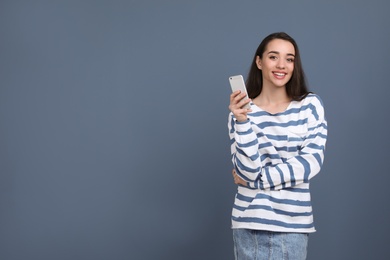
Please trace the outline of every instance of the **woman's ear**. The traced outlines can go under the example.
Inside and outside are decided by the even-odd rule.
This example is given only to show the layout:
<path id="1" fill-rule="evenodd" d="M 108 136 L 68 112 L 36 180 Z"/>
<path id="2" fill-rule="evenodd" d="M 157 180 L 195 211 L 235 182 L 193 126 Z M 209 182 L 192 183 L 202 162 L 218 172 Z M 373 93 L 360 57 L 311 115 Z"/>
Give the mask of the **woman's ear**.
<path id="1" fill-rule="evenodd" d="M 256 64 L 259 70 L 263 69 L 262 68 L 261 65 L 261 60 L 259 56 L 256 56 Z"/>

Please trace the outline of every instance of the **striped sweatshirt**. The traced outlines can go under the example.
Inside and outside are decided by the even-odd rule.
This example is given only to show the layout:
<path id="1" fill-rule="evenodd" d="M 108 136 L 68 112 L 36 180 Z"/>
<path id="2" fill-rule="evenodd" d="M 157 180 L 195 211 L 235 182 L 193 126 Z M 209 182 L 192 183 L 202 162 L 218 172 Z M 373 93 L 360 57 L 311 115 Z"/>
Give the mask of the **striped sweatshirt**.
<path id="1" fill-rule="evenodd" d="M 251 103 L 252 112 L 248 114 L 248 120 L 244 122 L 237 122 L 231 112 L 229 115 L 228 126 L 231 145 L 231 156 L 234 167 L 238 175 L 248 183 L 246 187 L 239 185 L 232 210 L 232 228 L 241 228 L 279 232 L 295 232 L 304 233 L 315 232 L 309 187 L 309 180 L 319 172 L 324 160 L 324 153 L 327 136 L 327 124 L 324 113 L 324 108 L 320 96 L 313 94 L 309 94 L 301 101 L 292 101 L 284 112 L 271 114 Z"/>

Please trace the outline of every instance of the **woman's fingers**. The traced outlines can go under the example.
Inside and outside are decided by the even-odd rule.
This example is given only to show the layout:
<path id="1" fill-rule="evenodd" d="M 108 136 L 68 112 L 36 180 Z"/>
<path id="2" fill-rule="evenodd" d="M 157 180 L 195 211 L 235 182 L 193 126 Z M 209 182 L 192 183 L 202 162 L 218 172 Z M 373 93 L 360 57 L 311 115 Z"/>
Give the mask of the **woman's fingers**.
<path id="1" fill-rule="evenodd" d="M 240 93 L 240 91 L 235 91 L 237 92 L 233 92 L 230 97 L 230 104 L 229 106 L 230 110 L 237 109 L 242 109 L 242 107 L 249 103 L 250 103 L 251 100 L 246 98 L 245 99 L 246 95 L 245 93 Z"/>
<path id="2" fill-rule="evenodd" d="M 230 95 L 230 99 L 229 110 L 234 114 L 235 118 L 239 121 L 246 121 L 247 119 L 247 113 L 252 111 L 250 109 L 244 108 L 243 108 L 246 104 L 250 103 L 251 100 L 247 98 L 245 93 L 241 93 L 241 91 L 237 90 Z"/>
<path id="3" fill-rule="evenodd" d="M 234 183 L 238 185 L 247 186 L 247 185 L 246 181 L 245 181 L 238 176 L 234 168 L 232 171 L 232 173 L 234 181 Z"/>
<path id="4" fill-rule="evenodd" d="M 246 96 L 246 94 L 245 93 L 241 93 L 238 89 L 238 91 L 236 91 L 232 93 L 230 98 L 230 102 L 232 105 L 237 104 L 238 104 L 243 101 L 247 101 L 244 99 Z M 249 100 L 248 98 L 247 100 Z"/>

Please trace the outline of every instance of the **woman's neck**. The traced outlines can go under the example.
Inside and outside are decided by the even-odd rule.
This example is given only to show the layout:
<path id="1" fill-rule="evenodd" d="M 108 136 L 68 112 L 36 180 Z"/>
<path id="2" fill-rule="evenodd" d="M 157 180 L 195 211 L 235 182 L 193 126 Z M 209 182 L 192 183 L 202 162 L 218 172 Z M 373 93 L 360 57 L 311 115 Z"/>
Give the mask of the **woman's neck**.
<path id="1" fill-rule="evenodd" d="M 280 87 L 282 88 L 273 88 L 271 89 L 263 88 L 261 93 L 255 98 L 251 101 L 256 105 L 263 110 L 266 111 L 271 114 L 275 114 L 283 112 L 288 108 L 291 102 L 291 99 L 287 94 L 285 87 Z"/>
<path id="2" fill-rule="evenodd" d="M 291 99 L 287 94 L 285 87 L 282 87 L 278 88 L 271 88 L 273 89 L 267 88 L 263 88 L 261 92 L 254 100 L 255 104 L 260 104 L 260 106 L 265 106 L 272 105 L 270 106 L 286 103 L 290 103 Z"/>

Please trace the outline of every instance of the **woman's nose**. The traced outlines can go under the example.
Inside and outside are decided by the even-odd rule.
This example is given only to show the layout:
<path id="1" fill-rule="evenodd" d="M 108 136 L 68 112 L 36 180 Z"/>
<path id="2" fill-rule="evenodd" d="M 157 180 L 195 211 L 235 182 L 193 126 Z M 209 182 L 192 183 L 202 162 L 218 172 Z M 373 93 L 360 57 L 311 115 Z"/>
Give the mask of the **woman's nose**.
<path id="1" fill-rule="evenodd" d="M 278 62 L 276 66 L 278 69 L 284 69 L 285 68 L 285 64 L 283 60 L 279 59 L 281 60 L 278 60 Z"/>

